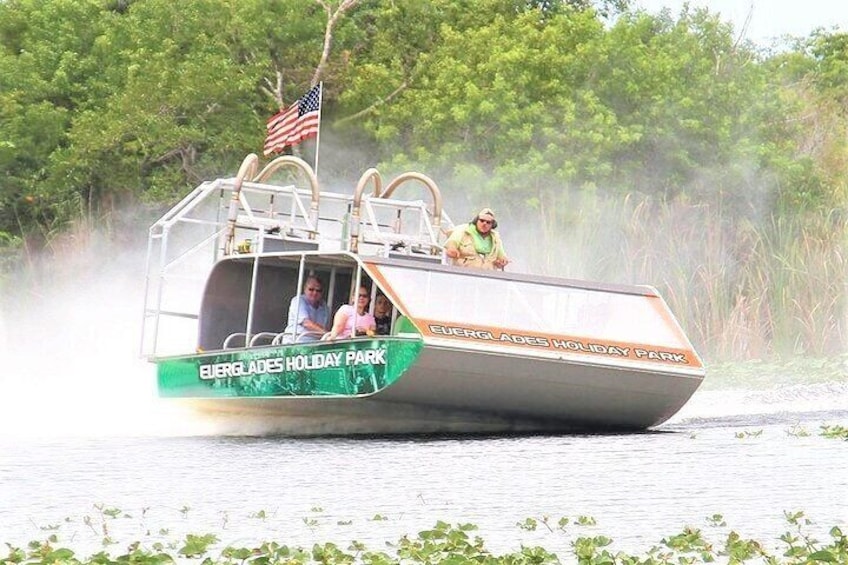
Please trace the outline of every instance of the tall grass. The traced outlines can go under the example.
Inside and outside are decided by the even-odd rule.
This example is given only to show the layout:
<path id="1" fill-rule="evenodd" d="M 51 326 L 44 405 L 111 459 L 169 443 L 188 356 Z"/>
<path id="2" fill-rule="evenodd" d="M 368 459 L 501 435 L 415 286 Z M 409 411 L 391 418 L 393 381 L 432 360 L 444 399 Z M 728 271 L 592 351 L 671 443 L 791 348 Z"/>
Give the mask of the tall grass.
<path id="1" fill-rule="evenodd" d="M 564 229 L 552 239 L 535 266 L 548 272 L 555 261 L 550 250 L 561 250 L 559 274 L 607 281 L 648 284 L 659 290 L 699 350 L 715 360 L 758 359 L 794 355 L 826 356 L 843 352 L 848 342 L 846 331 L 846 221 L 840 214 L 825 211 L 801 212 L 790 216 L 766 215 L 762 217 L 742 216 L 717 206 L 680 201 L 664 202 L 632 196 L 622 199 L 585 197 L 563 215 Z"/>

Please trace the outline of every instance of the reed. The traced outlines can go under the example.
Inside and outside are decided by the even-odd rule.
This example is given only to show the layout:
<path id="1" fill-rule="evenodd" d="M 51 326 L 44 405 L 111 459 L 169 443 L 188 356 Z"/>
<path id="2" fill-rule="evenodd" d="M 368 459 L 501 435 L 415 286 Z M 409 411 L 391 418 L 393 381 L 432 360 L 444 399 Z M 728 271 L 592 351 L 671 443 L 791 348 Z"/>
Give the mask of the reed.
<path id="1" fill-rule="evenodd" d="M 9 275 L 22 260 L 24 253 L 23 241 L 21 238 L 8 233 L 0 231 L 0 289 L 2 289 L 4 281 L 8 279 Z"/>
<path id="2" fill-rule="evenodd" d="M 560 222 L 568 228 L 552 236 L 546 248 L 560 250 L 560 269 L 552 268 L 557 258 L 549 252 L 534 265 L 541 270 L 567 276 L 656 286 L 699 350 L 714 360 L 744 360 L 798 355 L 825 356 L 841 353 L 846 345 L 846 221 L 840 214 L 827 211 L 804 211 L 790 215 L 742 215 L 718 204 L 692 203 L 682 200 L 669 202 L 633 195 L 618 200 L 584 193 L 577 204 L 569 208 Z"/>

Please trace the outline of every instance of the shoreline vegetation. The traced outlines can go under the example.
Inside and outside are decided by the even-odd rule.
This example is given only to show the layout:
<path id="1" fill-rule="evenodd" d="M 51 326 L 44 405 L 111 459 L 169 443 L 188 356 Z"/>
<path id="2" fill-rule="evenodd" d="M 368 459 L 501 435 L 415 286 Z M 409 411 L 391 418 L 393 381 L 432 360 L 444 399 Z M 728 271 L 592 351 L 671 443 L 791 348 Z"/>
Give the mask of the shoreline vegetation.
<path id="1" fill-rule="evenodd" d="M 209 565 L 215 564 L 236 565 L 307 564 L 344 565 L 435 564 L 458 565 L 462 563 L 528 565 L 575 563 L 582 565 L 643 565 L 713 563 L 760 563 L 775 565 L 823 563 L 848 564 L 848 541 L 841 525 L 833 526 L 814 535 L 815 524 L 801 512 L 783 512 L 787 528 L 773 539 L 761 540 L 747 538 L 728 526 L 723 516 L 718 513 L 708 517 L 704 528 L 686 526 L 680 532 L 665 536 L 639 554 L 616 550 L 614 540 L 606 535 L 586 531 L 598 529 L 596 519 L 587 516 L 527 518 L 515 525 L 522 532 L 542 530 L 547 534 L 564 537 L 568 550 L 557 553 L 535 544 L 519 541 L 521 532 L 516 532 L 515 550 L 500 553 L 490 550 L 474 524 L 437 522 L 433 528 L 402 536 L 396 542 L 386 542 L 383 549 L 375 550 L 356 540 L 342 547 L 333 542 L 314 542 L 310 548 L 288 545 L 284 538 L 240 545 L 225 545 L 215 533 L 188 533 L 183 536 L 171 536 L 168 529 L 153 530 L 147 524 L 142 539 L 126 543 L 112 538 L 115 522 L 133 518 L 119 509 L 96 504 L 97 517 L 84 517 L 83 522 L 93 535 L 100 538 L 101 548 L 86 556 L 70 547 L 60 536 L 61 525 L 44 526 L 45 538 L 20 546 L 7 542 L 5 551 L 0 550 L 1 565 L 96 565 L 129 564 L 150 565 L 193 562 Z M 251 519 L 264 520 L 268 514 L 262 511 L 250 515 Z M 304 523 L 312 528 L 318 524 L 314 518 L 304 518 Z M 373 521 L 387 520 L 378 514 Z"/>

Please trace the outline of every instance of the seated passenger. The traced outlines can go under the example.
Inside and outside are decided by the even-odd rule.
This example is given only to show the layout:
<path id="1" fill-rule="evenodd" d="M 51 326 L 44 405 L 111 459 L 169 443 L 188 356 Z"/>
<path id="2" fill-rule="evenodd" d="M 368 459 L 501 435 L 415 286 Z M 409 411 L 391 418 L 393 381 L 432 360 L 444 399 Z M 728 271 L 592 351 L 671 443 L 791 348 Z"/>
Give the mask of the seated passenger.
<path id="1" fill-rule="evenodd" d="M 502 269 L 509 263 L 499 234 L 495 229 L 498 225 L 493 212 L 490 208 L 484 208 L 467 224 L 461 224 L 454 228 L 445 244 L 445 253 L 452 261 L 453 265 L 486 269 Z"/>
<path id="2" fill-rule="evenodd" d="M 368 312 L 368 306 L 370 299 L 366 286 L 361 286 L 355 296 L 355 305 L 350 304 L 342 305 L 335 314 L 331 331 L 322 338 L 327 340 L 344 339 L 361 335 L 371 336 L 375 335 L 376 323 L 373 315 Z"/>
<path id="3" fill-rule="evenodd" d="M 391 313 L 392 308 L 389 300 L 385 295 L 378 293 L 375 299 L 374 312 L 373 312 L 375 321 L 376 333 L 378 335 L 390 335 L 392 318 Z"/>
<path id="4" fill-rule="evenodd" d="M 284 343 L 318 341 L 327 329 L 329 318 L 329 309 L 322 297 L 323 287 L 321 280 L 314 276 L 308 276 L 303 287 L 303 294 L 292 298 L 289 307 L 287 325 L 285 329 Z"/>

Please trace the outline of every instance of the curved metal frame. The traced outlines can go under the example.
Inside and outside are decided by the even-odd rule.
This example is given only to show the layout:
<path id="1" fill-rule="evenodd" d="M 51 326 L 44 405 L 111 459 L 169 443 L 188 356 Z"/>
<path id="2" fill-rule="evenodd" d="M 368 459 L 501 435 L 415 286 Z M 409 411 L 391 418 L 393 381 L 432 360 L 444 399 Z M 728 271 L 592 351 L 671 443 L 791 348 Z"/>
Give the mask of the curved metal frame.
<path id="1" fill-rule="evenodd" d="M 235 234 L 235 229 L 238 213 L 238 208 L 241 190 L 244 180 L 255 175 L 258 164 L 258 158 L 256 154 L 251 153 L 245 157 L 238 171 L 228 210 L 227 225 L 224 247 L 224 255 L 230 255 L 233 251 L 233 245 Z"/>
<path id="2" fill-rule="evenodd" d="M 437 229 L 441 227 L 442 203 L 442 198 L 439 190 L 435 182 L 429 177 L 423 174 L 415 172 L 406 172 L 393 179 L 379 196 L 381 198 L 390 198 L 394 191 L 403 183 L 412 180 L 417 180 L 424 184 L 429 190 L 433 198 L 433 227 Z"/>
<path id="3" fill-rule="evenodd" d="M 247 347 L 247 334 L 244 332 L 236 332 L 230 334 L 224 341 L 222 345 L 222 349 L 226 350 L 236 348 L 242 348 Z M 243 344 L 240 346 L 235 346 L 231 345 L 232 341 L 239 338 L 243 340 Z"/>
<path id="4" fill-rule="evenodd" d="M 381 198 L 390 198 L 396 189 L 402 184 L 408 181 L 417 180 L 426 186 L 429 190 L 433 199 L 433 217 L 432 226 L 437 235 L 441 229 L 442 205 L 442 197 L 437 185 L 431 178 L 426 175 L 415 172 L 407 172 L 399 175 L 389 183 L 385 190 L 378 196 Z M 436 255 L 441 254 L 442 250 L 436 246 L 431 246 L 431 254 Z"/>
<path id="5" fill-rule="evenodd" d="M 276 158 L 267 164 L 253 179 L 254 182 L 262 182 L 268 178 L 277 171 L 284 168 L 292 168 L 304 173 L 310 185 L 311 193 L 310 216 L 310 222 L 313 227 L 309 235 L 309 239 L 315 239 L 315 228 L 317 228 L 319 213 L 320 190 L 317 177 L 310 165 L 301 159 L 295 156 L 285 155 Z"/>
<path id="6" fill-rule="evenodd" d="M 379 198 L 382 190 L 382 177 L 376 168 L 369 168 L 360 178 L 354 192 L 351 214 L 351 226 L 349 244 L 349 250 L 355 253 L 358 252 L 358 241 L 360 230 L 360 213 L 362 197 L 363 193 L 368 182 L 374 180 L 374 196 Z"/>
<path id="7" fill-rule="evenodd" d="M 349 250 L 357 254 L 361 219 L 361 207 L 363 194 L 368 183 L 373 180 L 374 186 L 374 196 L 378 198 L 390 198 L 396 189 L 405 182 L 412 181 L 419 181 L 428 189 L 433 199 L 432 225 L 437 234 L 440 230 L 442 217 L 442 197 L 437 185 L 431 178 L 423 174 L 415 172 L 408 172 L 400 174 L 394 179 L 382 191 L 382 177 L 376 168 L 370 168 L 361 176 L 354 193 L 350 220 L 351 224 L 349 239 Z M 440 252 L 440 249 L 435 248 L 430 251 L 434 253 Z"/>

